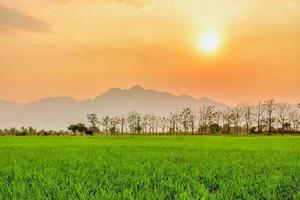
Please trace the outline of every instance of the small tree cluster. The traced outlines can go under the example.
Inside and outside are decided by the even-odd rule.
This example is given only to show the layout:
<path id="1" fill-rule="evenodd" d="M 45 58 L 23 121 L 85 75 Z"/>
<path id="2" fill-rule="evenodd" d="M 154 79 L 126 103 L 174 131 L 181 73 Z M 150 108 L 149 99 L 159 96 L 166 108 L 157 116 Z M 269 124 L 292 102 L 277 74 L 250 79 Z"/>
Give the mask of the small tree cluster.
<path id="1" fill-rule="evenodd" d="M 14 128 L 4 129 L 0 129 L 0 137 L 1 135 L 4 136 L 4 135 L 11 136 L 54 136 L 65 135 L 69 135 L 69 132 L 61 130 L 60 131 L 48 130 L 37 130 L 31 127 L 26 128 L 24 127 L 19 128 L 21 129 Z"/>

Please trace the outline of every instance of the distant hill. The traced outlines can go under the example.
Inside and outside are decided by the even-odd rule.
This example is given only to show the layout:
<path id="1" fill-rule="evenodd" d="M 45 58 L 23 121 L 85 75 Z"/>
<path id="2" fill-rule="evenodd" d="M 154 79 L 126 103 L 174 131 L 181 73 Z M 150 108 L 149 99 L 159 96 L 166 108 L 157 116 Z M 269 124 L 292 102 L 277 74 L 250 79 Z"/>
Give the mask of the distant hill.
<path id="1" fill-rule="evenodd" d="M 157 91 L 150 89 L 145 89 L 138 85 L 128 89 L 113 88 L 91 100 L 78 101 L 70 97 L 50 97 L 42 99 L 38 101 L 23 104 L 7 101 L 0 101 L 0 128 L 28 126 L 32 126 L 39 129 L 65 129 L 71 123 L 81 121 L 85 121 L 86 114 L 91 113 L 95 113 L 100 116 L 105 114 L 112 115 L 127 115 L 128 112 L 135 110 L 144 113 L 153 113 L 159 115 L 165 115 L 180 110 L 185 107 L 189 107 L 195 110 L 202 106 L 214 106 L 219 110 L 223 110 L 227 108 L 225 104 L 212 100 L 206 97 L 199 99 L 186 95 L 177 96 L 170 93 Z"/>

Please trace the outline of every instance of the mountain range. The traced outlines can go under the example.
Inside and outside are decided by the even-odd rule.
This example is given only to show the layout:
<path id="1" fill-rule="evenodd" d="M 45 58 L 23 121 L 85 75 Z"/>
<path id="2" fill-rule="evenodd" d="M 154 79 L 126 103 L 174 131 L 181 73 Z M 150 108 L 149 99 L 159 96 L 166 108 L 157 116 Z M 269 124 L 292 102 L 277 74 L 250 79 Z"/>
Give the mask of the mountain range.
<path id="1" fill-rule="evenodd" d="M 95 113 L 100 116 L 107 115 L 127 115 L 130 111 L 135 110 L 141 113 L 153 113 L 159 115 L 167 115 L 171 112 L 174 112 L 180 110 L 185 107 L 189 107 L 195 110 L 202 106 L 214 106 L 219 110 L 225 110 L 228 106 L 224 104 L 205 97 L 199 99 L 186 95 L 177 96 L 170 93 L 157 91 L 150 89 L 146 89 L 138 85 L 133 87 L 128 89 L 113 88 L 93 99 L 85 100 L 76 100 L 70 97 L 47 97 L 34 102 L 26 103 L 18 103 L 10 101 L 0 101 L 0 128 L 18 127 L 26 127 L 31 126 L 38 129 L 49 129 L 56 130 L 61 129 L 65 130 L 69 124 L 77 122 L 86 122 L 86 115 L 89 113 Z"/>

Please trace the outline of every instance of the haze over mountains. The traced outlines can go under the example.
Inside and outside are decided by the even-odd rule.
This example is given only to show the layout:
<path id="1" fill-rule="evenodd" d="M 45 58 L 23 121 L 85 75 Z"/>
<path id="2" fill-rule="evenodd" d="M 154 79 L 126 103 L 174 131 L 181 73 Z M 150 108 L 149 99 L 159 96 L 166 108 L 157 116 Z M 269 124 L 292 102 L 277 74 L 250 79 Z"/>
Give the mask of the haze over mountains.
<path id="1" fill-rule="evenodd" d="M 71 123 L 83 121 L 84 123 L 86 120 L 86 114 L 91 113 L 95 113 L 100 116 L 107 115 L 127 115 L 130 111 L 135 110 L 142 113 L 153 113 L 159 115 L 167 115 L 171 112 L 174 112 L 188 106 L 193 109 L 197 109 L 202 106 L 212 105 L 221 110 L 226 109 L 226 105 L 210 99 L 206 97 L 199 99 L 186 95 L 177 96 L 170 93 L 157 91 L 150 89 L 145 89 L 138 85 L 128 89 L 113 88 L 93 99 L 80 101 L 69 97 L 48 97 L 34 102 L 26 103 L 19 103 L 8 101 L 0 101 L 0 128 L 19 127 L 26 126 L 24 127 L 32 126 L 39 129 L 52 129 L 56 130 L 61 129 L 65 129 Z"/>

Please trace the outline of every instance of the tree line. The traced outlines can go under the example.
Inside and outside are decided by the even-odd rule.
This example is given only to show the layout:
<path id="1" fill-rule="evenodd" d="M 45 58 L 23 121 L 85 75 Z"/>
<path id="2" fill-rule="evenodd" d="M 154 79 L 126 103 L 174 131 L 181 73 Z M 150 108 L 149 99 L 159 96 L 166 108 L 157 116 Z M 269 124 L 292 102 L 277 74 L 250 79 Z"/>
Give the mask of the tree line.
<path id="1" fill-rule="evenodd" d="M 276 103 L 273 99 L 255 103 L 248 101 L 240 103 L 233 107 L 229 107 L 223 111 L 219 111 L 213 106 L 204 106 L 195 111 L 188 107 L 176 112 L 173 112 L 166 116 L 159 116 L 150 113 L 142 114 L 136 111 L 132 111 L 125 116 L 113 116 L 107 115 L 100 117 L 96 114 L 92 113 L 87 115 L 88 124 L 80 123 L 71 124 L 68 128 L 68 131 L 46 131 L 44 130 L 38 131 L 32 128 L 10 129 L 0 130 L 0 135 L 116 135 L 131 134 L 135 135 L 144 134 L 163 134 L 167 135 L 188 134 L 192 135 L 211 134 L 272 134 L 276 133 L 283 134 L 295 134 L 300 133 L 300 116 L 299 109 L 293 109 L 290 105 L 283 103 Z"/>
<path id="2" fill-rule="evenodd" d="M 204 106 L 195 111 L 189 108 L 183 108 L 182 110 L 172 113 L 167 116 L 157 116 L 154 114 L 142 114 L 135 111 L 130 112 L 127 116 L 104 116 L 99 119 L 96 114 L 88 114 L 87 119 L 89 123 L 88 127 L 81 123 L 71 125 L 68 129 L 75 134 L 79 133 L 94 134 L 100 133 L 113 135 L 116 134 L 247 134 L 298 133 L 300 124 L 300 115 L 299 110 L 292 109 L 290 105 L 283 103 L 277 103 L 273 100 L 268 100 L 263 102 L 259 102 L 255 104 L 249 101 L 240 103 L 233 107 L 229 107 L 223 111 L 216 110 L 214 106 Z"/>

